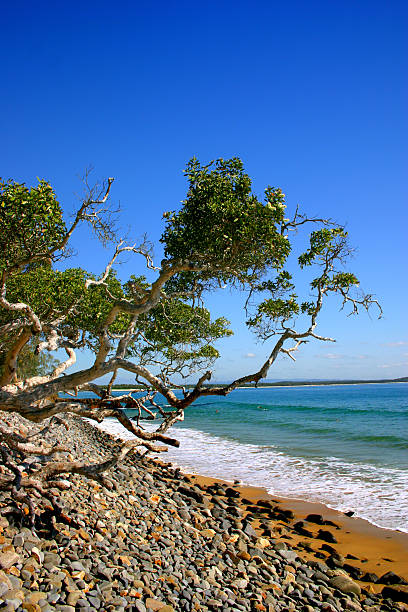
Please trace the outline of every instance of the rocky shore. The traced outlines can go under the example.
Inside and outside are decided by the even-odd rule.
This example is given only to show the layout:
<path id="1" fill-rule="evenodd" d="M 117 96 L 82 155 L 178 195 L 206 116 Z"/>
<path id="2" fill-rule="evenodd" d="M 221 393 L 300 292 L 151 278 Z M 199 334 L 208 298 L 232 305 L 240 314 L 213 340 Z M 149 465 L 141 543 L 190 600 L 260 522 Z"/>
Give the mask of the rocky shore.
<path id="1" fill-rule="evenodd" d="M 363 571 L 354 555 L 343 555 L 336 550 L 336 524 L 318 515 L 310 515 L 300 522 L 291 510 L 270 499 L 246 500 L 239 487 L 217 482 L 204 482 L 185 475 L 171 465 L 133 455 L 107 474 L 113 485 L 111 491 L 80 476 L 71 476 L 59 498 L 64 510 L 56 523 L 47 522 L 46 507 L 35 532 L 28 528 L 16 512 L 0 517 L 0 610 L 37 612 L 116 611 L 132 610 L 136 612 L 192 610 L 299 612 L 383 611 L 408 610 L 408 583 L 392 571 L 380 576 Z M 119 444 L 113 437 L 80 419 L 69 417 L 69 432 L 58 427 L 46 434 L 47 440 L 60 442 L 63 435 L 73 457 L 98 462 L 107 457 Z M 0 492 L 0 508 L 10 504 L 7 495 Z M 0 416 L 16 426 L 16 416 Z"/>

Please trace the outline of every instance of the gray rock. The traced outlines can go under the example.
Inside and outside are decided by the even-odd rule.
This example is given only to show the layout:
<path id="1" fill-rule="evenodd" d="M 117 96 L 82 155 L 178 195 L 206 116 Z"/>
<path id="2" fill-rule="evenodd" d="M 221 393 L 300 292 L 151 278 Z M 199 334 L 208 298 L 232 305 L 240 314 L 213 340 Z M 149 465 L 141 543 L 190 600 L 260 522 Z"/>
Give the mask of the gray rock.
<path id="1" fill-rule="evenodd" d="M 284 558 L 287 561 L 291 563 L 297 560 L 298 558 L 298 556 L 296 552 L 292 550 L 281 550 L 280 552 L 280 556 Z"/>
<path id="2" fill-rule="evenodd" d="M 333 587 L 345 593 L 353 593 L 357 595 L 361 595 L 361 589 L 359 585 L 350 579 L 344 576 L 341 575 L 332 577 L 329 581 L 329 584 Z"/>

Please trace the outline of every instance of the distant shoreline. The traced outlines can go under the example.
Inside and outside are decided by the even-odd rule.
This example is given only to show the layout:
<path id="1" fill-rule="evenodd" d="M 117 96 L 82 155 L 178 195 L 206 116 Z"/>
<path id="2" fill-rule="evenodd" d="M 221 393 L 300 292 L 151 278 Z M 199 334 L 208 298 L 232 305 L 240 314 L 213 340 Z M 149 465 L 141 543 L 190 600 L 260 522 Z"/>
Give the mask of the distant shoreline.
<path id="1" fill-rule="evenodd" d="M 237 387 L 237 389 L 263 389 L 276 388 L 297 387 L 310 386 L 314 387 L 329 386 L 335 386 L 360 385 L 364 384 L 369 385 L 377 384 L 404 383 L 408 383 L 408 377 L 404 377 L 399 379 L 383 380 L 348 380 L 334 381 L 334 380 L 314 382 L 315 381 L 287 381 L 289 382 L 281 381 L 270 383 L 263 383 L 256 385 L 245 385 Z M 113 387 L 111 391 L 130 391 L 128 392 L 144 391 L 143 387 L 133 387 L 129 386 L 121 386 Z M 207 388 L 212 388 L 220 386 L 228 383 L 221 383 L 219 384 L 207 385 Z M 185 388 L 194 388 L 194 385 L 186 385 Z"/>

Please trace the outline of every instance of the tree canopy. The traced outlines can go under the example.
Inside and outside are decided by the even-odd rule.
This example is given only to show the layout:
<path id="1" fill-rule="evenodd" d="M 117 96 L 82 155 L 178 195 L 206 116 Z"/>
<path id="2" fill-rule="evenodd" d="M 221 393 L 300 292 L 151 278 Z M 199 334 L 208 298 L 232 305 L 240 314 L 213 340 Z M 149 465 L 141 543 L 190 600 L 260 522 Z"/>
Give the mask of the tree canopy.
<path id="1" fill-rule="evenodd" d="M 78 226 L 86 222 L 108 248 L 114 239 L 110 193 L 113 179 L 89 189 L 70 227 L 50 185 L 45 180 L 30 188 L 12 181 L 0 182 L 0 334 L 1 368 L 0 411 L 14 412 L 36 422 L 69 412 L 99 420 L 114 415 L 135 437 L 109 465 L 131 452 L 163 451 L 163 444 L 179 445 L 176 439 L 166 436 L 167 429 L 184 417 L 184 410 L 202 395 L 226 395 L 241 384 L 263 380 L 280 353 L 293 358 L 300 345 L 310 340 L 334 341 L 316 332 L 318 316 L 329 296 L 338 295 L 341 307 L 349 307 L 354 314 L 375 304 L 381 310 L 376 300 L 358 290 L 358 279 L 346 268 L 350 252 L 345 229 L 324 218 L 309 218 L 296 210 L 289 215 L 281 189 L 267 186 L 262 201 L 253 193 L 250 180 L 238 158 L 201 165 L 195 158 L 186 165 L 187 195 L 180 208 L 164 213 L 163 260 L 156 266 L 148 241 L 130 245 L 119 239 L 99 278 L 82 268 L 60 268 L 59 261 L 70 257 L 70 238 Z M 269 357 L 255 370 L 224 385 L 206 386 L 219 353 L 215 341 L 232 334 L 226 317 L 212 318 L 205 301 L 209 294 L 227 285 L 240 289 L 246 296 L 246 325 L 269 346 Z M 309 246 L 297 259 L 299 274 L 305 267 L 314 270 L 306 297 L 298 295 L 294 279 L 287 266 L 299 233 L 310 229 Z M 33 487 L 44 492 L 44 479 L 51 475 L 41 467 L 26 483 L 8 455 L 9 474 L 0 481 L 2 488 Z M 119 397 L 112 394 L 112 386 L 119 370 L 132 373 L 145 390 L 138 398 L 129 393 Z M 143 259 L 147 274 L 121 280 L 114 269 L 124 253 Z M 20 454 L 29 453 L 28 446 L 11 432 L 0 426 L 1 441 Z M 67 370 L 75 363 L 77 351 L 87 348 L 94 356 L 88 368 L 68 374 Z M 42 370 L 18 367 L 29 349 L 37 356 L 42 356 Z M 107 464 L 81 467 L 83 475 L 102 480 Z M 59 461 L 52 477 L 75 470 L 69 461 Z M 182 388 L 179 379 L 196 373 L 197 381 L 193 388 Z M 158 419 L 154 433 L 143 428 L 143 416 Z M 111 377 L 107 390 L 93 382 L 107 373 Z M 46 361 L 60 349 L 66 352 L 65 362 Z M 78 391 L 92 391 L 94 398 L 82 398 Z M 158 393 L 164 396 L 167 407 L 155 400 Z M 134 408 L 136 419 L 131 419 L 124 409 Z M 36 452 L 46 452 L 40 445 Z M 49 449 L 49 460 L 55 452 Z"/>

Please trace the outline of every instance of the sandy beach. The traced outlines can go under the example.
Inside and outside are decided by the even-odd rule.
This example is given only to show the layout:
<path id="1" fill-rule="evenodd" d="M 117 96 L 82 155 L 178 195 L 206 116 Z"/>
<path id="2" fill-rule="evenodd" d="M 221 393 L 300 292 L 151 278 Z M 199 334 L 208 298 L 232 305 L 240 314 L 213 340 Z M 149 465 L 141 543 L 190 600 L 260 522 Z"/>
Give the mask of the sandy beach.
<path id="1" fill-rule="evenodd" d="M 295 517 L 292 523 L 304 522 L 307 516 L 313 514 L 322 516 L 324 521 L 331 521 L 339 527 L 325 526 L 327 530 L 331 532 L 339 542 L 331 544 L 342 556 L 352 555 L 351 564 L 357 567 L 364 573 L 374 573 L 380 576 L 390 571 L 398 574 L 408 581 L 408 534 L 402 532 L 380 528 L 361 518 L 347 516 L 322 504 L 308 502 L 303 500 L 287 499 L 270 495 L 265 489 L 254 487 L 238 486 L 225 483 L 239 490 L 240 496 L 240 504 L 244 511 L 263 500 L 270 500 L 284 509 L 292 511 Z M 313 533 L 314 538 L 308 538 L 299 534 L 286 523 L 276 520 L 276 526 L 285 532 L 279 536 L 297 550 L 301 542 L 307 542 L 312 549 L 328 558 L 330 553 L 321 550 L 322 541 L 316 541 L 315 537 L 321 526 L 307 521 L 307 529 Z M 224 482 L 219 480 L 197 475 L 189 475 L 191 481 L 206 486 L 214 482 Z M 315 554 L 304 549 L 298 554 L 306 559 L 318 559 Z M 263 520 L 255 519 L 256 528 L 262 531 L 260 525 Z M 381 585 L 371 585 L 377 593 L 381 589 Z M 250 507 L 243 499 L 253 503 Z"/>

